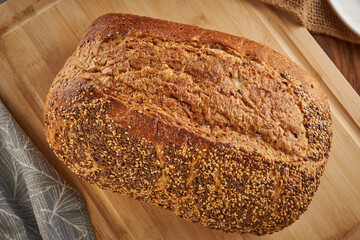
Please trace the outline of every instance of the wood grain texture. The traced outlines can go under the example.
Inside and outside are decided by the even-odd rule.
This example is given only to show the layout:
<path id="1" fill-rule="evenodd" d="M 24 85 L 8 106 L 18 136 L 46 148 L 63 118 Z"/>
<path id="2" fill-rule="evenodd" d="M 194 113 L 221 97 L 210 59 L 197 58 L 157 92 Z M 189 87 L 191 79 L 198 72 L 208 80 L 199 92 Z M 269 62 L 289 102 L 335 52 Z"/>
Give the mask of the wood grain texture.
<path id="1" fill-rule="evenodd" d="M 216 0 L 209 4 L 206 0 L 190 1 L 152 1 L 138 0 L 134 1 L 60 0 L 55 1 L 39 0 L 34 2 L 30 17 L 20 2 L 10 1 L 0 5 L 0 24 L 1 28 L 0 49 L 0 96 L 21 126 L 60 174 L 84 196 L 96 236 L 100 239 L 259 239 L 337 239 L 343 237 L 347 239 L 358 236 L 358 227 L 360 223 L 360 163 L 359 159 L 360 147 L 360 99 L 354 90 L 308 32 L 302 27 L 280 14 L 257 1 L 228 0 L 224 1 Z M 236 35 L 243 36 L 267 45 L 291 58 L 317 78 L 330 102 L 334 127 L 334 140 L 332 152 L 318 191 L 308 210 L 291 226 L 280 232 L 269 236 L 257 237 L 252 235 L 228 234 L 198 226 L 177 217 L 170 212 L 149 204 L 142 203 L 98 188 L 79 179 L 60 162 L 49 149 L 44 134 L 42 123 L 44 100 L 53 78 L 73 51 L 87 26 L 97 17 L 108 12 L 121 12 L 142 15 L 195 25 Z M 2 28 L 11 24 L 12 28 Z"/>
<path id="2" fill-rule="evenodd" d="M 342 240 L 356 240 L 360 239 L 360 225 L 357 226 L 357 227 L 351 230 L 339 239 Z"/>
<path id="3" fill-rule="evenodd" d="M 325 52 L 344 76 L 359 95 L 360 95 L 360 44 L 356 44 L 337 39 L 333 37 L 321 34 L 312 34 L 312 35 Z"/>

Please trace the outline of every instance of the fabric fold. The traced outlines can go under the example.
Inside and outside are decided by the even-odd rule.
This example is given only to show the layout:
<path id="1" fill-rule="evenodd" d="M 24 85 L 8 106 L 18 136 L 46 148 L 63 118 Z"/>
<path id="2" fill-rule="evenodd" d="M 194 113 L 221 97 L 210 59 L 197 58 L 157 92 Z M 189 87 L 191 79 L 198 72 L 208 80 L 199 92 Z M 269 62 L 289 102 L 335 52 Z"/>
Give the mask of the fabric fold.
<path id="1" fill-rule="evenodd" d="M 332 8 L 327 0 L 259 0 L 265 3 L 281 9 L 286 11 L 290 13 L 296 17 L 301 23 L 304 27 L 313 32 L 326 34 L 340 39 L 359 44 L 360 42 L 360 36 L 357 35 L 347 27 L 337 15 Z"/>
<path id="2" fill-rule="evenodd" d="M 94 235 L 84 202 L 80 194 L 70 187 L 53 168 L 35 146 L 22 130 L 13 118 L 0 99 L 0 214 L 0 239 L 95 239 Z"/>

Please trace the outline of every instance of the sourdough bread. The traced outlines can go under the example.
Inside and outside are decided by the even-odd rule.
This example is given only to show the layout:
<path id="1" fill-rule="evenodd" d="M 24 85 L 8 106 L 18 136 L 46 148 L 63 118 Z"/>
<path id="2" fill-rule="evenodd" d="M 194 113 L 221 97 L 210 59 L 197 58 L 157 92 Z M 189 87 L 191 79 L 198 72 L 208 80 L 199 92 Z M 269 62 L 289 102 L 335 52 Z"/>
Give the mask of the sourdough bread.
<path id="1" fill-rule="evenodd" d="M 316 191 L 329 154 L 332 136 L 330 112 L 326 98 L 315 79 L 292 61 L 267 47 L 247 39 L 183 24 L 125 14 L 108 14 L 100 17 L 91 24 L 76 50 L 56 77 L 46 99 L 44 119 L 47 140 L 58 158 L 79 176 L 100 187 L 140 200 L 156 204 L 172 211 L 179 216 L 204 226 L 229 232 L 248 232 L 258 234 L 272 233 L 290 225 L 306 210 Z"/>

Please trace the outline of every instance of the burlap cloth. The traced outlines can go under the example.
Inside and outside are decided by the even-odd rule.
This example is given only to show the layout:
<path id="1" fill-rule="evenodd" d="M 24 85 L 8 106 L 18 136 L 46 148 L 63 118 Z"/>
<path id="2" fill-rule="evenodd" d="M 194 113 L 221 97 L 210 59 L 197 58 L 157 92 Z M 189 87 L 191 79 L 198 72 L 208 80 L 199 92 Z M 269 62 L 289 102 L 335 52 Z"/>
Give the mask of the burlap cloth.
<path id="1" fill-rule="evenodd" d="M 336 14 L 330 5 L 327 0 L 260 0 L 263 2 L 272 5 L 276 7 L 287 11 L 294 15 L 308 30 L 313 32 L 322 33 L 336 37 L 340 39 L 359 44 L 360 42 L 360 37 L 351 31 L 341 20 Z"/>

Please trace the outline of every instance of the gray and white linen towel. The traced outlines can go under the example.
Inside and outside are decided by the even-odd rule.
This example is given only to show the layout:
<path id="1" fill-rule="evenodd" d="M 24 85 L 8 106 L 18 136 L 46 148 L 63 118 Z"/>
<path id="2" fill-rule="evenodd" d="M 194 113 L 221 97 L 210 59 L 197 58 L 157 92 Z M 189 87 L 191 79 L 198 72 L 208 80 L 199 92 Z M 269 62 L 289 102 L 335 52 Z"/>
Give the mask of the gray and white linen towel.
<path id="1" fill-rule="evenodd" d="M 0 239 L 47 239 L 51 240 L 60 239 L 95 239 L 88 215 L 83 201 L 80 194 L 66 184 L 63 180 L 47 161 L 30 140 L 15 121 L 3 103 L 0 98 Z"/>

